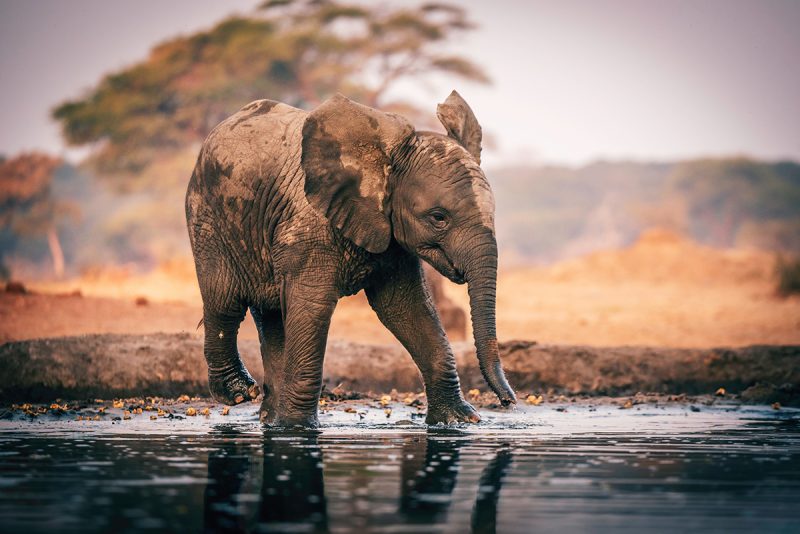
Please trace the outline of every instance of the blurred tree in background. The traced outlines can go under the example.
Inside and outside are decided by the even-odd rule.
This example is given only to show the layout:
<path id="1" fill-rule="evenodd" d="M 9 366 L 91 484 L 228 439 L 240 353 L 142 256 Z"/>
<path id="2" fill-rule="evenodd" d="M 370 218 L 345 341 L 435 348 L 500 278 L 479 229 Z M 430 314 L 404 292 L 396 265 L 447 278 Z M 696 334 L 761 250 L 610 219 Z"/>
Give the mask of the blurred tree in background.
<path id="1" fill-rule="evenodd" d="M 60 122 L 65 139 L 72 145 L 90 145 L 94 148 L 89 162 L 98 173 L 112 177 L 122 190 L 149 185 L 148 177 L 162 183 L 164 178 L 144 171 L 154 163 L 201 142 L 216 124 L 252 100 L 269 97 L 308 110 L 338 91 L 365 104 L 407 114 L 418 121 L 432 112 L 424 113 L 405 100 L 389 100 L 389 92 L 400 80 L 425 78 L 436 73 L 480 83 L 488 83 L 485 73 L 468 59 L 444 52 L 443 45 L 458 33 L 473 28 L 460 6 L 436 3 L 411 9 L 341 3 L 334 0 L 269 0 L 250 16 L 228 18 L 209 30 L 177 38 L 155 47 L 145 61 L 103 78 L 95 88 L 81 98 L 64 103 L 54 110 L 53 115 Z"/>
<path id="2" fill-rule="evenodd" d="M 54 274 L 58 277 L 63 277 L 65 267 L 63 250 L 57 227 L 67 219 L 74 217 L 78 212 L 77 205 L 55 199 L 51 193 L 51 185 L 55 169 L 61 164 L 60 160 L 49 155 L 38 153 L 28 153 L 3 161 L 0 165 L 0 243 L 0 274 L 7 278 L 9 274 L 3 262 L 2 252 L 9 248 L 13 241 L 46 237 Z"/>
<path id="3" fill-rule="evenodd" d="M 338 91 L 367 105 L 404 114 L 423 127 L 435 124 L 433 103 L 422 110 L 397 95 L 399 82 L 424 83 L 444 74 L 455 80 L 488 83 L 487 74 L 466 58 L 446 52 L 455 37 L 473 28 L 463 8 L 438 2 L 409 8 L 376 4 L 351 4 L 334 0 L 269 0 L 249 15 L 229 17 L 207 30 L 169 40 L 153 48 L 147 59 L 103 78 L 87 94 L 59 105 L 53 112 L 69 145 L 90 147 L 85 167 L 125 198 L 97 224 L 94 241 L 101 241 L 111 256 L 145 269 L 177 257 L 189 257 L 183 210 L 183 196 L 200 144 L 214 126 L 254 99 L 269 98 L 309 110 Z"/>

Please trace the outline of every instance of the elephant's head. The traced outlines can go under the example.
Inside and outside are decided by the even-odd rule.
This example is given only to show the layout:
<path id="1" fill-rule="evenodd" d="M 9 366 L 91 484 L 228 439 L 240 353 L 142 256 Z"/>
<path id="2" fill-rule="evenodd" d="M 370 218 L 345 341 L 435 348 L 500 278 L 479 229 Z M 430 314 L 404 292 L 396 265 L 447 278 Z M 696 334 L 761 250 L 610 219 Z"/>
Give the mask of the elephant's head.
<path id="1" fill-rule="evenodd" d="M 495 324 L 497 252 L 494 224 L 494 199 L 487 180 L 480 167 L 481 128 L 467 103 L 454 90 L 444 103 L 438 106 L 437 114 L 448 135 L 415 130 L 405 118 L 361 105 L 337 94 L 308 115 L 303 130 L 302 164 L 306 176 L 305 190 L 308 201 L 349 239 L 369 252 L 378 254 L 387 250 L 393 238 L 403 248 L 425 260 L 445 276 L 456 283 L 468 283 L 473 328 L 477 353 L 483 376 L 504 405 L 515 401 L 515 396 L 504 375 L 498 353 Z"/>

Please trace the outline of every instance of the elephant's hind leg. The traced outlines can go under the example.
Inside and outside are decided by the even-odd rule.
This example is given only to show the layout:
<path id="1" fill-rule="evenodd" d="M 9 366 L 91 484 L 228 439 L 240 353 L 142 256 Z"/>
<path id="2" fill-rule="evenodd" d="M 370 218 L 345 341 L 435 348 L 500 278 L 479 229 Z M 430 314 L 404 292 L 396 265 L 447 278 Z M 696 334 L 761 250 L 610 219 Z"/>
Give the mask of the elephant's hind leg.
<path id="1" fill-rule="evenodd" d="M 271 415 L 275 415 L 277 408 L 277 401 L 280 397 L 285 367 L 285 357 L 284 353 L 285 341 L 283 319 L 280 310 L 267 310 L 251 307 L 251 313 L 256 324 L 259 336 L 264 373 L 263 390 L 263 398 L 260 413 L 262 422 L 267 421 Z"/>
<path id="2" fill-rule="evenodd" d="M 210 308 L 204 305 L 204 316 L 203 321 L 205 332 L 204 354 L 208 365 L 210 392 L 217 401 L 232 405 L 240 403 L 247 399 L 255 399 L 260 393 L 258 386 L 245 367 L 238 352 L 237 343 L 237 337 L 240 324 L 245 314 L 245 306 L 235 305 L 224 308 Z"/>

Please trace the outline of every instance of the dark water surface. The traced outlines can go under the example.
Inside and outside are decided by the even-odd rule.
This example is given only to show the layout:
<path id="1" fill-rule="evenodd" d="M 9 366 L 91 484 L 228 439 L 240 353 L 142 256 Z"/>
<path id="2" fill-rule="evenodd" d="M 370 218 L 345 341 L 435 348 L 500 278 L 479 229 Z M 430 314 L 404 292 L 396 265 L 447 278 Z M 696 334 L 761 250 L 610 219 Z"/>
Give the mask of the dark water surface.
<path id="1" fill-rule="evenodd" d="M 292 433 L 262 430 L 250 407 L 233 410 L 230 417 L 151 423 L 143 418 L 126 422 L 10 421 L 0 422 L 0 532 L 137 532 L 141 531 L 222 532 L 444 532 L 711 531 L 800 532 L 800 411 L 763 408 L 704 408 L 699 414 L 684 407 L 619 410 L 614 407 L 569 407 L 566 412 L 550 408 L 523 408 L 512 414 L 483 412 L 485 423 L 465 429 L 431 429 L 409 422 L 379 424 L 381 413 L 370 414 L 361 424 L 341 412 L 325 419 L 321 432 Z"/>

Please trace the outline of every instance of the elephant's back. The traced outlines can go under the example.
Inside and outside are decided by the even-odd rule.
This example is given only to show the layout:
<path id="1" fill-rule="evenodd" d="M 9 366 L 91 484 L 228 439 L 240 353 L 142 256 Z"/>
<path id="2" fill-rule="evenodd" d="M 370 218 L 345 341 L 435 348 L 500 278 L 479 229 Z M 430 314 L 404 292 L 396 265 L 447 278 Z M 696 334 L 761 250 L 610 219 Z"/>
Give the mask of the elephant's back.
<path id="1" fill-rule="evenodd" d="M 186 204 L 187 221 L 193 249 L 208 248 L 218 249 L 236 257 L 229 258 L 234 265 L 249 266 L 241 274 L 241 278 L 250 278 L 254 271 L 266 270 L 259 277 L 271 278 L 271 251 L 275 228 L 284 216 L 295 210 L 298 204 L 307 204 L 303 192 L 303 175 L 300 165 L 303 126 L 307 113 L 291 106 L 268 100 L 259 100 L 249 104 L 214 128 L 204 142 L 187 191 Z"/>
<path id="2" fill-rule="evenodd" d="M 201 155 L 226 176 L 244 184 L 249 184 L 259 181 L 279 178 L 288 171 L 293 170 L 295 161 L 299 164 L 302 141 L 302 127 L 307 116 L 307 112 L 282 103 L 269 100 L 258 100 L 247 105 L 213 129 L 206 140 Z"/>
<path id="3" fill-rule="evenodd" d="M 270 100 L 258 100 L 247 105 L 213 129 L 204 142 L 189 187 L 189 195 L 196 193 L 203 201 L 212 205 L 218 213 L 223 212 L 228 215 L 242 204 L 262 203 L 260 212 L 268 215 L 267 208 L 278 201 L 282 204 L 302 199 L 303 178 L 300 162 L 302 146 L 302 129 L 308 112 Z"/>

